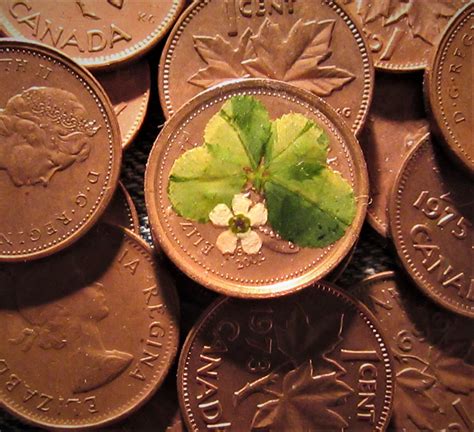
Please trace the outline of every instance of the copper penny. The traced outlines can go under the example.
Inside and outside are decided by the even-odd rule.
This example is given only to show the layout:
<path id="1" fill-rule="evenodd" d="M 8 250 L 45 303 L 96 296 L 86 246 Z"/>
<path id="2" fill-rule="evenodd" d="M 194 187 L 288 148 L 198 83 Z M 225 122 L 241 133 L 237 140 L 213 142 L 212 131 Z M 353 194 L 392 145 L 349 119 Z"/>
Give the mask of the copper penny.
<path id="1" fill-rule="evenodd" d="M 248 79 L 222 85 L 202 93 L 187 104 L 168 121 L 154 145 L 148 162 L 145 179 L 145 197 L 153 235 L 166 253 L 182 271 L 202 285 L 226 295 L 248 297 L 267 297 L 287 294 L 306 286 L 330 273 L 350 251 L 358 236 L 366 213 L 367 197 L 367 173 L 361 150 L 353 134 L 333 109 L 310 93 L 282 82 L 256 79 Z"/>
<path id="2" fill-rule="evenodd" d="M 428 135 L 411 151 L 394 184 L 394 190 L 390 204 L 390 230 L 401 262 L 410 275 L 421 289 L 436 302 L 453 311 L 474 318 L 474 294 L 472 282 L 472 255 L 474 202 L 472 198 L 473 184 L 465 179 L 460 171 L 450 165 L 432 144 Z"/>
<path id="3" fill-rule="evenodd" d="M 366 159 L 369 173 L 370 191 L 370 198 L 367 214 L 370 225 L 380 234 L 384 237 L 388 237 L 388 204 L 394 180 L 408 152 L 429 130 L 424 111 L 422 87 L 422 76 L 415 73 L 407 75 L 398 75 L 379 73 L 376 77 L 376 81 L 374 96 L 367 121 L 359 140 Z"/>
<path id="4" fill-rule="evenodd" d="M 323 98 L 342 115 L 355 133 L 362 128 L 371 101 L 373 86 L 373 65 L 359 27 L 333 0 L 281 1 L 200 0 L 193 3 L 183 14 L 171 33 L 162 55 L 160 66 L 160 97 L 164 113 L 168 117 L 174 114 L 180 106 L 204 89 L 227 80 L 245 77 L 268 78 L 285 81 Z"/>
<path id="5" fill-rule="evenodd" d="M 110 72 L 97 73 L 96 77 L 107 93 L 112 103 L 120 127 L 122 139 L 122 145 L 124 149 L 131 144 L 138 133 L 144 121 L 149 101 L 150 93 L 150 69 L 147 61 L 141 61 Z"/>
<path id="6" fill-rule="evenodd" d="M 87 71 L 60 53 L 47 47 L 31 43 L 2 39 L 0 43 L 0 85 L 2 89 L 0 100 L 0 187 L 3 196 L 0 202 L 0 261 L 15 261 L 38 258 L 57 252 L 78 239 L 96 222 L 105 210 L 117 185 L 122 152 L 118 124 L 108 98 L 100 85 Z"/>
<path id="7" fill-rule="evenodd" d="M 430 54 L 434 50 L 440 36 L 448 21 L 468 0 L 336 0 L 344 10 L 351 14 L 357 22 L 361 25 L 376 66 L 379 69 L 398 72 L 420 70 L 426 67 Z"/>
<path id="8" fill-rule="evenodd" d="M 163 380 L 176 354 L 178 343 L 177 295 L 173 283 L 165 270 L 158 265 L 152 251 L 146 243 L 130 231 L 110 225 L 100 224 L 74 246 L 46 259 L 29 263 L 3 265 L 0 269 L 0 320 L 2 331 L 0 338 L 0 399 L 7 410 L 30 423 L 52 429 L 72 428 L 76 430 L 104 425 L 126 416 L 148 400 Z"/>
<path id="9" fill-rule="evenodd" d="M 77 62 L 90 69 L 103 69 L 136 59 L 146 53 L 165 35 L 184 6 L 184 0 L 162 0 L 158 1 L 142 0 L 109 0 L 105 1 L 85 0 L 73 0 L 59 7 L 57 2 L 49 0 L 8 0 L 0 2 L 0 22 L 9 36 L 30 39 L 47 44 L 60 50 Z"/>
<path id="10" fill-rule="evenodd" d="M 138 214 L 132 199 L 130 195 L 122 183 L 120 181 L 118 186 L 110 204 L 105 213 L 103 219 L 105 222 L 121 226 L 139 234 L 140 225 L 139 223 Z"/>
<path id="11" fill-rule="evenodd" d="M 362 304 L 330 285 L 318 284 L 312 288 L 287 298 L 258 301 L 249 301 L 227 298 L 217 301 L 204 314 L 188 337 L 181 353 L 178 372 L 179 399 L 184 420 L 189 431 L 220 430 L 249 431 L 308 431 L 335 430 L 384 431 L 390 419 L 393 393 L 392 363 L 387 346 L 374 318 Z"/>
<path id="12" fill-rule="evenodd" d="M 474 384 L 474 357 L 472 347 L 472 323 L 468 319 L 456 316 L 424 300 L 407 279 L 393 272 L 384 272 L 368 278 L 357 287 L 354 294 L 368 306 L 378 320 L 394 356 L 394 370 L 396 390 L 391 426 L 398 431 L 406 431 L 421 430 L 426 431 L 443 430 L 472 431 L 474 426 L 472 418 L 472 408 Z"/>
<path id="13" fill-rule="evenodd" d="M 436 51 L 434 52 L 425 76 L 425 94 L 431 116 L 437 133 L 442 143 L 446 143 L 448 148 L 458 161 L 472 173 L 474 173 L 474 147 L 472 143 L 474 110 L 472 100 L 473 76 L 474 67 L 473 60 L 474 26 L 474 3 L 471 2 L 452 20 L 444 33 Z"/>

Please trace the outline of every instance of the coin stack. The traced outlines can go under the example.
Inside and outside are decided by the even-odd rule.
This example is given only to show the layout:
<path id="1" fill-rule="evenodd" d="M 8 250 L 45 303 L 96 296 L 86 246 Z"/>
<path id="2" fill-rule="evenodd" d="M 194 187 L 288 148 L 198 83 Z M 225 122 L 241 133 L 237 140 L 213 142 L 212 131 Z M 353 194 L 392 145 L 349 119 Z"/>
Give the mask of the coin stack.
<path id="1" fill-rule="evenodd" d="M 474 197 L 473 105 L 472 100 L 474 4 L 472 0 L 87 0 L 0 0 L 0 217 L 0 430 L 213 431 L 474 431 L 474 288 L 472 272 Z"/>

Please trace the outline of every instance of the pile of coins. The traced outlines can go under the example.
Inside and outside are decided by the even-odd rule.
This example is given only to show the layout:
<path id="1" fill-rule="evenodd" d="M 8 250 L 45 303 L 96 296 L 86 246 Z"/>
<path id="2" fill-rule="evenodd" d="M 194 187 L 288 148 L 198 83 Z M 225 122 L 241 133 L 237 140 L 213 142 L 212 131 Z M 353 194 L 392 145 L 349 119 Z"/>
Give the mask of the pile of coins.
<path id="1" fill-rule="evenodd" d="M 105 1 L 1 0 L 0 5 L 0 185 L 0 385 L 0 422 L 11 414 L 20 421 L 11 430 L 218 431 L 473 431 L 474 349 L 474 292 L 472 262 L 474 148 L 472 144 L 472 97 L 474 2 L 467 0 L 163 0 L 109 0 Z M 399 264 L 391 270 L 352 279 L 345 277 L 352 257 L 364 261 L 364 251 L 357 246 L 365 220 L 374 229 L 369 241 L 386 245 Z M 125 186 L 119 180 L 124 159 L 138 149 L 146 154 L 146 170 L 140 194 L 147 206 L 138 213 Z M 157 136 L 151 151 L 139 141 L 143 124 Z"/>

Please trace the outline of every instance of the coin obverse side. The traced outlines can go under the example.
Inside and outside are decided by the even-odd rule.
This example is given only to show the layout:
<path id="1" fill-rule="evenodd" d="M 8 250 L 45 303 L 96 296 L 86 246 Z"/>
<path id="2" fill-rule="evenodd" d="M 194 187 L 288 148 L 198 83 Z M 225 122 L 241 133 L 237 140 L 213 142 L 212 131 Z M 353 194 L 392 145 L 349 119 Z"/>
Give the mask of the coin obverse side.
<path id="1" fill-rule="evenodd" d="M 474 205 L 472 198 L 473 184 L 464 178 L 463 174 L 447 161 L 443 153 L 436 149 L 428 135 L 420 141 L 407 158 L 395 182 L 390 207 L 390 230 L 397 252 L 402 264 L 421 290 L 439 304 L 453 311 L 474 318 L 474 293 L 472 283 L 472 240 Z"/>
<path id="2" fill-rule="evenodd" d="M 103 221 L 113 224 L 121 226 L 130 230 L 137 234 L 140 232 L 140 227 L 138 215 L 136 208 L 130 195 L 123 184 L 120 182 L 108 208 L 103 217 Z"/>
<path id="3" fill-rule="evenodd" d="M 203 431 L 213 429 L 243 431 L 284 431 L 333 430 L 382 431 L 387 427 L 391 413 L 393 390 L 392 359 L 375 320 L 362 304 L 330 285 L 319 283 L 313 287 L 288 298 L 254 301 L 225 298 L 217 301 L 205 312 L 188 337 L 181 353 L 178 372 L 179 401 L 186 425 L 190 431 Z"/>
<path id="4" fill-rule="evenodd" d="M 287 294 L 306 286 L 330 273 L 348 254 L 358 237 L 366 212 L 368 189 L 367 171 L 360 148 L 354 136 L 335 111 L 320 99 L 285 83 L 268 80 L 250 79 L 221 85 L 202 93 L 187 104 L 168 121 L 154 145 L 147 166 L 145 180 L 145 198 L 154 239 L 181 270 L 201 285 L 227 295 L 245 297 L 268 297 Z M 292 233 L 299 234 L 307 229 L 323 233 L 322 221 L 328 214 L 318 213 L 320 220 L 308 214 L 315 200 L 325 196 L 332 183 L 312 183 L 311 163 L 321 150 L 314 149 L 312 138 L 293 141 L 290 149 L 273 159 L 279 168 L 260 163 L 252 175 L 250 167 L 231 158 L 244 158 L 239 139 L 231 129 L 219 129 L 227 117 L 222 110 L 234 100 L 253 99 L 256 106 L 264 107 L 278 132 L 273 135 L 276 140 L 274 153 L 300 129 L 302 117 L 301 137 L 305 134 L 307 122 L 314 122 L 327 135 L 328 153 L 320 163 L 327 164 L 328 175 L 340 178 L 353 190 L 353 219 L 339 239 L 323 247 L 301 247 L 280 237 L 275 227 L 279 224 L 281 230 L 291 226 Z M 181 185 L 188 185 L 174 203 L 182 204 L 184 197 L 189 211 L 199 210 L 207 205 L 207 200 L 227 199 L 234 212 L 223 225 L 210 221 L 202 222 L 178 215 L 169 195 Z M 248 227 L 246 234 L 233 237 L 231 223 L 238 223 L 241 214 L 249 211 L 248 215 L 269 205 L 269 189 L 259 192 L 247 185 L 253 179 L 260 178 L 262 183 L 275 171 L 289 175 L 293 180 L 273 186 L 271 192 L 274 214 L 271 205 L 263 220 Z M 331 221 L 337 221 L 340 214 L 335 208 L 343 197 L 338 191 L 322 206 L 332 214 Z M 181 175 L 188 178 L 181 179 L 171 173 L 185 162 L 192 163 Z M 260 121 L 249 120 L 254 127 L 250 137 L 261 136 Z M 247 191 L 243 209 L 236 205 L 240 190 Z M 296 118 L 301 122 L 285 129 L 285 124 Z M 235 241 L 233 245 L 223 247 L 220 240 Z M 250 113 L 241 113 L 243 118 L 250 118 Z M 205 141 L 212 141 L 212 145 L 202 146 Z M 249 251 L 255 244 L 261 244 L 257 249 Z M 315 189 L 319 191 L 316 199 L 312 193 Z"/>
<path id="5" fill-rule="evenodd" d="M 446 144 L 447 148 L 457 161 L 474 174 L 474 147 L 472 143 L 474 109 L 472 101 L 473 75 L 474 68 L 473 57 L 474 29 L 474 3 L 471 3 L 452 19 L 431 59 L 425 75 L 425 94 L 429 113 L 433 121 L 435 131 L 439 137 L 442 144 Z"/>
<path id="6" fill-rule="evenodd" d="M 409 151 L 429 130 L 428 124 L 424 110 L 422 87 L 422 75 L 416 73 L 399 75 L 378 73 L 376 77 L 376 82 L 373 100 L 365 126 L 360 136 L 359 141 L 366 158 L 369 175 L 370 191 L 370 199 L 367 211 L 367 218 L 371 226 L 383 237 L 387 237 L 389 233 L 388 208 L 393 182 L 399 171 L 401 166 Z"/>
<path id="7" fill-rule="evenodd" d="M 440 36 L 447 24 L 450 18 L 470 0 L 409 0 L 336 0 L 341 7 L 348 13 L 361 25 L 377 69 L 398 72 L 421 70 L 425 68 L 432 52 L 435 48 Z"/>
<path id="8" fill-rule="evenodd" d="M 126 416 L 143 404 L 162 382 L 177 352 L 178 340 L 178 301 L 173 282 L 164 269 L 158 266 L 152 251 L 143 240 L 131 232 L 111 225 L 100 224 L 72 247 L 44 260 L 21 264 L 5 264 L 0 269 L 0 320 L 2 331 L 0 338 L 0 402 L 8 411 L 33 424 L 51 429 L 73 428 L 77 430 L 105 425 Z"/>
<path id="9" fill-rule="evenodd" d="M 81 65 L 93 70 L 115 67 L 125 62 L 137 59 L 145 54 L 164 36 L 180 13 L 185 4 L 184 0 L 162 0 L 158 1 L 142 0 L 109 0 L 105 1 L 85 0 L 72 0 L 59 6 L 57 2 L 48 0 L 5 0 L 0 3 L 0 22 L 8 36 L 30 39 L 47 44 L 62 51 Z"/>
<path id="10" fill-rule="evenodd" d="M 94 225 L 105 210 L 117 186 L 122 153 L 119 128 L 109 100 L 102 88 L 88 72 L 57 51 L 38 44 L 2 39 L 0 43 L 0 86 L 2 90 L 0 97 L 0 188 L 2 195 L 0 202 L 0 261 L 14 261 L 35 259 L 57 252 L 75 241 Z"/>
<path id="11" fill-rule="evenodd" d="M 287 82 L 323 98 L 342 115 L 354 132 L 359 132 L 364 123 L 371 100 L 373 88 L 373 65 L 361 31 L 356 23 L 332 0 L 318 0 L 274 2 L 225 0 L 199 0 L 188 7 L 175 26 L 162 53 L 159 80 L 160 99 L 165 115 L 169 118 L 185 103 L 204 89 L 225 81 L 243 77 L 268 78 Z"/>
<path id="12" fill-rule="evenodd" d="M 394 371 L 396 387 L 396 393 L 391 424 L 394 430 L 446 430 L 471 431 L 473 427 L 472 414 L 472 393 L 474 389 L 474 358 L 472 350 L 472 336 L 473 324 L 469 319 L 454 315 L 423 299 L 422 294 L 417 291 L 407 279 L 393 272 L 385 272 L 370 277 L 361 282 L 352 292 L 374 313 L 379 323 L 394 356 Z"/>
<path id="13" fill-rule="evenodd" d="M 120 127 L 122 139 L 122 147 L 125 149 L 129 147 L 138 133 L 144 121 L 146 115 L 150 94 L 150 68 L 147 61 L 140 61 L 112 71 L 94 74 L 107 93 L 112 103 Z"/>

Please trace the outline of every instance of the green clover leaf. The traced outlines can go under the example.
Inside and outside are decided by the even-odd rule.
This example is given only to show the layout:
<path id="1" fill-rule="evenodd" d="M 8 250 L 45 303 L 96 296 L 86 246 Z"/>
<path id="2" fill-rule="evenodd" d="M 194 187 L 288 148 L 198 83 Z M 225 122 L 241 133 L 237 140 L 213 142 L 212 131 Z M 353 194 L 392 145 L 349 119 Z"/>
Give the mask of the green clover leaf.
<path id="1" fill-rule="evenodd" d="M 211 210 L 219 203 L 230 205 L 234 195 L 240 193 L 248 184 L 265 197 L 270 225 L 282 238 L 303 247 L 323 247 L 336 241 L 343 236 L 355 217 L 356 209 L 354 194 L 350 185 L 339 173 L 332 170 L 327 164 L 329 139 L 323 129 L 311 120 L 300 114 L 292 113 L 270 122 L 267 110 L 258 100 L 249 96 L 238 96 L 230 99 L 209 122 L 205 129 L 205 145 L 188 151 L 176 160 L 171 172 L 168 192 L 175 211 L 183 217 L 201 222 L 208 222 Z"/>
<path id="2" fill-rule="evenodd" d="M 265 146 L 270 137 L 271 125 L 266 108 L 254 98 L 245 96 L 237 96 L 226 102 L 218 114 L 212 117 L 206 127 L 204 137 L 205 145 L 188 151 L 175 161 L 171 171 L 168 192 L 174 210 L 183 217 L 200 222 L 208 222 L 210 212 L 218 203 L 230 204 L 234 195 L 240 192 L 248 181 L 248 175 L 256 170 L 264 152 Z"/>

